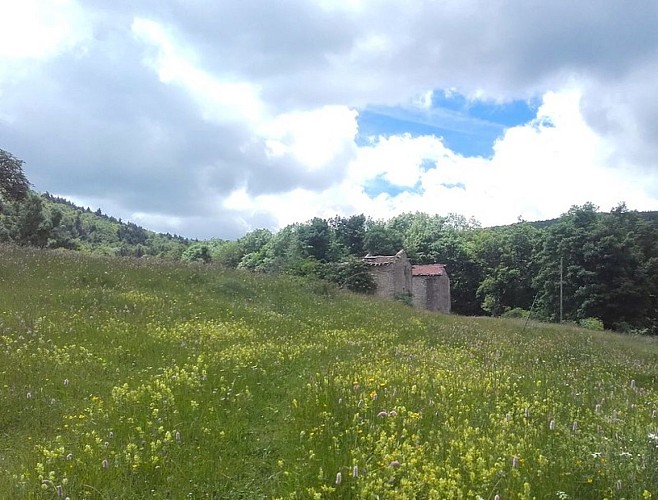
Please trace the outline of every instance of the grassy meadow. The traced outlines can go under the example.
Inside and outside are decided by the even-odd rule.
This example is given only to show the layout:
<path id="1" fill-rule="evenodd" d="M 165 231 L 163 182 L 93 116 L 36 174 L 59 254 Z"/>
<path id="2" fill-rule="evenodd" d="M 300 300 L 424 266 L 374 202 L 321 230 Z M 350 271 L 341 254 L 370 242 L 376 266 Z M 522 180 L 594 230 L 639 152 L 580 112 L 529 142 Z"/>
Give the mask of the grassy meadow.
<path id="1" fill-rule="evenodd" d="M 619 499 L 658 498 L 658 344 L 654 339 L 628 337 L 567 327 L 498 319 L 457 317 L 420 312 L 403 305 L 345 293 L 322 283 L 141 259 L 127 260 L 0 246 L 0 498 L 140 499 L 147 498 L 346 498 Z"/>

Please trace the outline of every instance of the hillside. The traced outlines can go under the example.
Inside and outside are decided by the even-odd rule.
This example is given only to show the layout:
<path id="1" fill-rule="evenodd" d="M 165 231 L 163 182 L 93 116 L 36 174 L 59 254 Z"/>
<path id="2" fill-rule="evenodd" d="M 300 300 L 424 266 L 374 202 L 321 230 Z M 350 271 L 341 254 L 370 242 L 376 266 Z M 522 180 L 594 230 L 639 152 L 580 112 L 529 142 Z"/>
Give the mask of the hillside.
<path id="1" fill-rule="evenodd" d="M 155 256 L 173 259 L 180 259 L 181 255 L 190 243 L 188 239 L 175 235 L 157 233 L 143 228 L 131 222 L 126 222 L 104 213 L 99 209 L 93 212 L 88 208 L 79 207 L 65 199 L 53 196 L 47 193 L 42 196 L 45 211 L 52 221 L 54 213 L 56 222 L 53 226 L 53 236 L 55 240 L 59 239 L 64 241 L 55 241 L 56 246 L 76 249 L 89 253 L 122 256 Z"/>
<path id="2" fill-rule="evenodd" d="M 658 417 L 658 346 L 654 339 L 627 337 L 572 328 L 487 318 L 468 318 L 420 313 L 404 306 L 341 292 L 327 284 L 288 277 L 277 278 L 210 267 L 0 246 L 0 498 L 325 498 L 475 498 L 557 498 L 647 498 L 658 491 Z"/>
<path id="3" fill-rule="evenodd" d="M 65 199 L 47 194 L 40 194 L 29 191 L 23 200 L 16 202 L 7 201 L 0 198 L 0 242 L 7 242 L 44 248 L 62 248 L 103 255 L 136 257 L 153 256 L 168 259 L 179 260 L 191 242 L 187 239 L 176 235 L 155 233 L 130 222 L 126 222 L 104 213 L 99 209 L 95 211 L 78 206 Z"/>

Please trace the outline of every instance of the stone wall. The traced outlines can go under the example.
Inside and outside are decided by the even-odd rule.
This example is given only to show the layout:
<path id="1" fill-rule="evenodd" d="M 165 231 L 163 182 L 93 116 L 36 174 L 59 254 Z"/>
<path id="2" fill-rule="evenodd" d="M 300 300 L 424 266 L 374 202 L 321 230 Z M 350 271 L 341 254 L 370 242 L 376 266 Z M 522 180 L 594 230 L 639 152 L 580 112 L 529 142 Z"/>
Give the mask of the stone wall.
<path id="1" fill-rule="evenodd" d="M 413 301 L 414 306 L 421 309 L 425 309 L 438 312 L 449 313 L 451 309 L 450 284 L 449 278 L 445 275 L 439 276 L 414 276 L 412 285 Z"/>
<path id="2" fill-rule="evenodd" d="M 394 299 L 404 295 L 408 295 L 412 293 L 412 280 L 411 263 L 403 250 L 394 256 L 388 256 L 366 257 L 364 260 L 372 265 L 372 272 L 376 285 L 375 295 L 386 298 Z"/>

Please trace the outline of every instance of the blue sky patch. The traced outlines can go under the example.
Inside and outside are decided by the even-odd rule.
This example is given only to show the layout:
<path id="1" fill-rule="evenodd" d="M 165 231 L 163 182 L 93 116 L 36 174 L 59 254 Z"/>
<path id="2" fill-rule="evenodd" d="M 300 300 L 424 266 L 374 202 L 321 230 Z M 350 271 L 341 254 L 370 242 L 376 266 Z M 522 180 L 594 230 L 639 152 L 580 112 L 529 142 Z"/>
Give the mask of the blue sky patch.
<path id="1" fill-rule="evenodd" d="M 414 137 L 425 135 L 434 135 L 443 139 L 446 146 L 460 155 L 467 157 L 490 157 L 493 153 L 493 143 L 504 133 L 505 129 L 526 123 L 535 118 L 539 101 L 528 101 L 520 100 L 503 103 L 497 103 L 490 101 L 469 100 L 460 94 L 453 92 L 435 91 L 432 96 L 432 105 L 428 108 L 408 107 L 368 106 L 361 111 L 358 118 L 359 130 L 359 144 L 366 144 L 368 137 L 381 135 L 386 136 L 407 133 Z"/>
<path id="2" fill-rule="evenodd" d="M 442 183 L 441 185 L 449 189 L 455 189 L 455 188 L 464 190 L 466 189 L 466 185 L 465 184 L 461 182 L 456 182 L 458 183 Z"/>
<path id="3" fill-rule="evenodd" d="M 381 174 L 376 177 L 367 181 L 364 187 L 364 191 L 370 198 L 374 198 L 380 194 L 386 193 L 393 197 L 405 192 L 409 192 L 417 194 L 422 194 L 423 190 L 419 182 L 413 187 L 395 185 L 384 178 L 383 174 Z"/>

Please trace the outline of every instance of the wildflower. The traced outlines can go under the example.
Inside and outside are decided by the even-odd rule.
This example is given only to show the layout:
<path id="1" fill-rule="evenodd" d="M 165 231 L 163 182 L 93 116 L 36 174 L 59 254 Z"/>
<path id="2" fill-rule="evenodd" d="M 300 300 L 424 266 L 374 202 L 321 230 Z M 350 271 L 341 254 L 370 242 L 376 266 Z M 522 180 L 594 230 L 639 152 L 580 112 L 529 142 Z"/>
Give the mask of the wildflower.
<path id="1" fill-rule="evenodd" d="M 340 472 L 339 471 L 336 475 L 335 483 L 336 485 L 340 485 L 342 481 L 342 473 Z"/>
<path id="2" fill-rule="evenodd" d="M 517 469 L 519 465 L 519 459 L 517 456 L 513 456 L 512 459 L 512 468 Z"/>
<path id="3" fill-rule="evenodd" d="M 394 460 L 390 462 L 390 466 L 394 468 L 399 468 L 401 464 L 400 463 L 398 460 Z"/>
<path id="4" fill-rule="evenodd" d="M 387 411 L 383 410 L 378 413 L 377 416 L 381 418 L 385 417 L 389 416 L 388 415 Z"/>
<path id="5" fill-rule="evenodd" d="M 354 465 L 352 471 L 352 473 L 353 477 L 357 478 L 359 475 L 359 470 L 357 465 Z"/>

